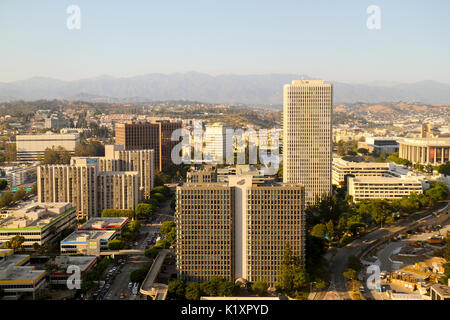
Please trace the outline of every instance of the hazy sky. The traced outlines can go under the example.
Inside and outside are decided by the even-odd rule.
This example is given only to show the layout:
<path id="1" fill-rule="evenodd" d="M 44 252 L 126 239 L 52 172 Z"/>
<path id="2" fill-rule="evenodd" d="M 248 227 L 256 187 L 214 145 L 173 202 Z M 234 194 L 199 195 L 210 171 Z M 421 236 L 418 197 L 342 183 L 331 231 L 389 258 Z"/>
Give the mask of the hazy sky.
<path id="1" fill-rule="evenodd" d="M 450 83 L 450 0 L 419 1 L 395 0 L 383 1 L 347 0 L 335 1 L 240 0 L 202 1 L 193 0 L 127 1 L 73 0 L 35 1 L 0 0 L 0 81 L 6 82 L 41 76 L 69 80 L 106 75 L 123 77 L 156 72 L 165 73 L 195 71 L 213 74 L 231 74 L 298 73 L 335 81 L 354 82 L 367 82 L 377 80 L 411 82 L 430 79 Z M 81 30 L 69 30 L 66 25 L 67 16 L 66 9 L 73 3 L 81 8 Z M 370 5 L 378 5 L 381 10 L 381 30 L 369 30 L 366 26 L 367 15 L 366 8 Z"/>

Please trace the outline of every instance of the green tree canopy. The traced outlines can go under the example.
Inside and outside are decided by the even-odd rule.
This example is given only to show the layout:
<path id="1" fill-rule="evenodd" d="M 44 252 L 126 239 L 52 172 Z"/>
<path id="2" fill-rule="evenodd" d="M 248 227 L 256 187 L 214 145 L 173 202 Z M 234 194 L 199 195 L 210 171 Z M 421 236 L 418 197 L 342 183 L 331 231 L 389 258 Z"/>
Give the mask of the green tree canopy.
<path id="1" fill-rule="evenodd" d="M 266 282 L 260 280 L 256 280 L 252 285 L 252 291 L 258 295 L 259 296 L 265 296 L 267 293 L 268 286 Z"/>
<path id="2" fill-rule="evenodd" d="M 311 232 L 312 235 L 319 238 L 324 238 L 327 230 L 327 227 L 323 224 L 318 224 L 314 226 Z"/>
<path id="3" fill-rule="evenodd" d="M 186 286 L 185 292 L 185 296 L 187 300 L 199 300 L 201 296 L 201 292 L 200 285 L 201 284 L 193 282 L 195 283 L 190 283 L 190 284 Z"/>
<path id="4" fill-rule="evenodd" d="M 185 295 L 186 285 L 184 281 L 176 279 L 176 280 L 171 281 L 168 286 L 168 295 L 169 299 L 171 299 L 180 300 L 185 298 Z"/>

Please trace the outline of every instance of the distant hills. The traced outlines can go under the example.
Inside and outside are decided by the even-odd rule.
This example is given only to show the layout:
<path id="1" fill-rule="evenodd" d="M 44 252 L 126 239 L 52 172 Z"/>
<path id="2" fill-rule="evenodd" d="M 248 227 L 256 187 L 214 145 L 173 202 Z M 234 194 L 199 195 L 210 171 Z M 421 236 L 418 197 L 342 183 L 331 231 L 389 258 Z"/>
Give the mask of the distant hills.
<path id="1" fill-rule="evenodd" d="M 51 99 L 77 100 L 124 103 L 143 102 L 155 100 L 192 100 L 210 103 L 235 103 L 272 105 L 281 105 L 283 86 L 295 79 L 313 79 L 307 75 L 291 74 L 237 75 L 224 75 L 212 76 L 207 74 L 195 72 L 166 74 L 154 73 L 134 77 L 120 78 L 106 76 L 70 81 L 64 81 L 50 78 L 36 77 L 25 80 L 6 83 L 0 83 L 0 101 Z M 394 101 L 417 102 L 436 104 L 450 103 L 450 85 L 430 80 L 412 83 L 383 82 L 379 81 L 363 84 L 354 84 L 338 82 L 331 82 L 334 86 L 334 102 L 365 102 L 370 103 Z"/>

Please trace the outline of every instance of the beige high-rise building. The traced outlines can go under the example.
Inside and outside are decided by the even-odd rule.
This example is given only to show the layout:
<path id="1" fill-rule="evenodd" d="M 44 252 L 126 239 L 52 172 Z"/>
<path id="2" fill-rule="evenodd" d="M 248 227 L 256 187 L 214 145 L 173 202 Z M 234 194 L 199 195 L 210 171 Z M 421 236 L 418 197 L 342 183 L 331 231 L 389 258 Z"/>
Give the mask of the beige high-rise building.
<path id="1" fill-rule="evenodd" d="M 295 80 L 291 83 L 284 86 L 283 127 L 283 182 L 288 183 L 302 183 L 305 187 L 305 200 L 307 204 L 312 204 L 325 193 L 331 193 L 332 140 L 332 85 L 324 83 L 324 80 Z"/>
<path id="2" fill-rule="evenodd" d="M 120 171 L 101 171 L 99 167 L 99 158 L 90 158 L 74 157 L 71 165 L 49 165 L 39 166 L 37 172 L 37 182 L 38 198 L 40 202 L 70 202 L 77 208 L 77 219 L 88 219 L 93 217 L 100 216 L 103 209 L 134 209 L 138 203 L 142 198 L 142 192 L 140 189 L 140 174 L 136 171 L 130 171 L 126 172 Z"/>
<path id="3" fill-rule="evenodd" d="M 70 202 L 77 208 L 77 219 L 87 218 L 86 219 L 99 215 L 97 199 L 97 184 L 98 166 L 94 164 L 87 164 L 83 165 L 49 165 L 39 166 L 37 170 L 37 180 L 38 202 Z"/>
<path id="4" fill-rule="evenodd" d="M 177 230 L 177 272 L 180 279 L 199 281 L 207 280 L 214 276 L 220 276 L 232 281 L 241 278 L 251 281 L 262 280 L 273 286 L 277 280 L 278 274 L 286 243 L 289 243 L 294 253 L 304 262 L 305 227 L 304 204 L 304 187 L 299 184 L 291 184 L 275 183 L 263 186 L 258 186 L 252 183 L 253 176 L 230 176 L 228 183 L 192 183 L 177 187 L 177 210 L 176 214 Z"/>
<path id="5" fill-rule="evenodd" d="M 151 190 L 154 186 L 154 150 L 145 149 L 141 150 L 125 150 L 124 145 L 105 145 L 105 157 L 100 158 L 100 171 L 135 171 L 139 172 L 139 183 L 140 187 L 143 191 L 143 195 L 145 199 L 149 199 Z"/>

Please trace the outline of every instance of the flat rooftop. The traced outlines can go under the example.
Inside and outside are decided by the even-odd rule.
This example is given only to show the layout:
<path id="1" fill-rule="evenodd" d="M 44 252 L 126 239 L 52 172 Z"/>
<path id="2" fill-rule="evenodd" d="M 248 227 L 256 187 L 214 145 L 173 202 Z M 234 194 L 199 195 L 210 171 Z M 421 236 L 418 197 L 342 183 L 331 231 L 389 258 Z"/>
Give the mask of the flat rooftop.
<path id="1" fill-rule="evenodd" d="M 398 177 L 375 177 L 369 176 L 367 177 L 351 177 L 351 178 L 354 182 L 363 183 L 371 183 L 378 184 L 376 183 L 391 184 L 414 183 L 421 183 L 421 181 L 416 177 L 404 177 L 406 176 Z"/>
<path id="2" fill-rule="evenodd" d="M 417 146 L 427 146 L 446 147 L 450 147 L 450 138 L 404 138 L 399 141 L 400 143 L 408 145 Z"/>
<path id="3" fill-rule="evenodd" d="M 120 228 L 124 226 L 128 221 L 130 219 L 123 217 L 95 217 L 90 219 L 78 228 L 79 231 L 90 230 L 102 230 L 107 229 Z"/>
<path id="4" fill-rule="evenodd" d="M 7 216 L 6 218 L 0 220 L 0 230 L 5 229 L 24 229 L 28 228 L 35 229 L 41 229 L 65 213 L 74 208 L 71 203 L 51 203 L 27 202 L 6 210 Z"/>
<path id="5" fill-rule="evenodd" d="M 24 264 L 25 262 L 29 260 L 30 256 L 28 255 L 17 254 L 13 254 L 13 250 L 11 249 L 0 249 L 0 270 L 4 269 L 10 265 L 16 266 L 20 266 Z"/>
<path id="6" fill-rule="evenodd" d="M 76 231 L 71 234 L 61 241 L 61 245 L 65 244 L 82 243 L 86 243 L 91 240 L 99 240 L 108 241 L 115 235 L 115 231 L 93 230 L 89 231 Z"/>
<path id="7" fill-rule="evenodd" d="M 333 158 L 333 164 L 334 164 L 342 165 L 347 167 L 366 168 L 381 168 L 388 169 L 390 168 L 389 163 L 368 162 L 354 162 L 345 160 L 341 158 Z"/>
<path id="8" fill-rule="evenodd" d="M 0 271 L 0 284 L 4 281 L 10 283 L 10 281 L 36 281 L 44 276 L 45 276 L 46 272 L 45 270 L 36 270 L 35 267 L 29 266 L 25 266 L 27 267 L 13 267 L 9 270 L 8 271 L 6 276 L 2 278 L 2 274 Z"/>
<path id="9" fill-rule="evenodd" d="M 438 283 L 432 285 L 432 288 L 442 296 L 449 297 L 450 297 L 450 288 L 449 286 Z"/>
<path id="10" fill-rule="evenodd" d="M 85 271 L 97 260 L 97 256 L 56 256 L 54 262 L 55 264 L 62 269 L 66 270 L 68 266 L 74 265 L 80 267 L 81 271 Z"/>

